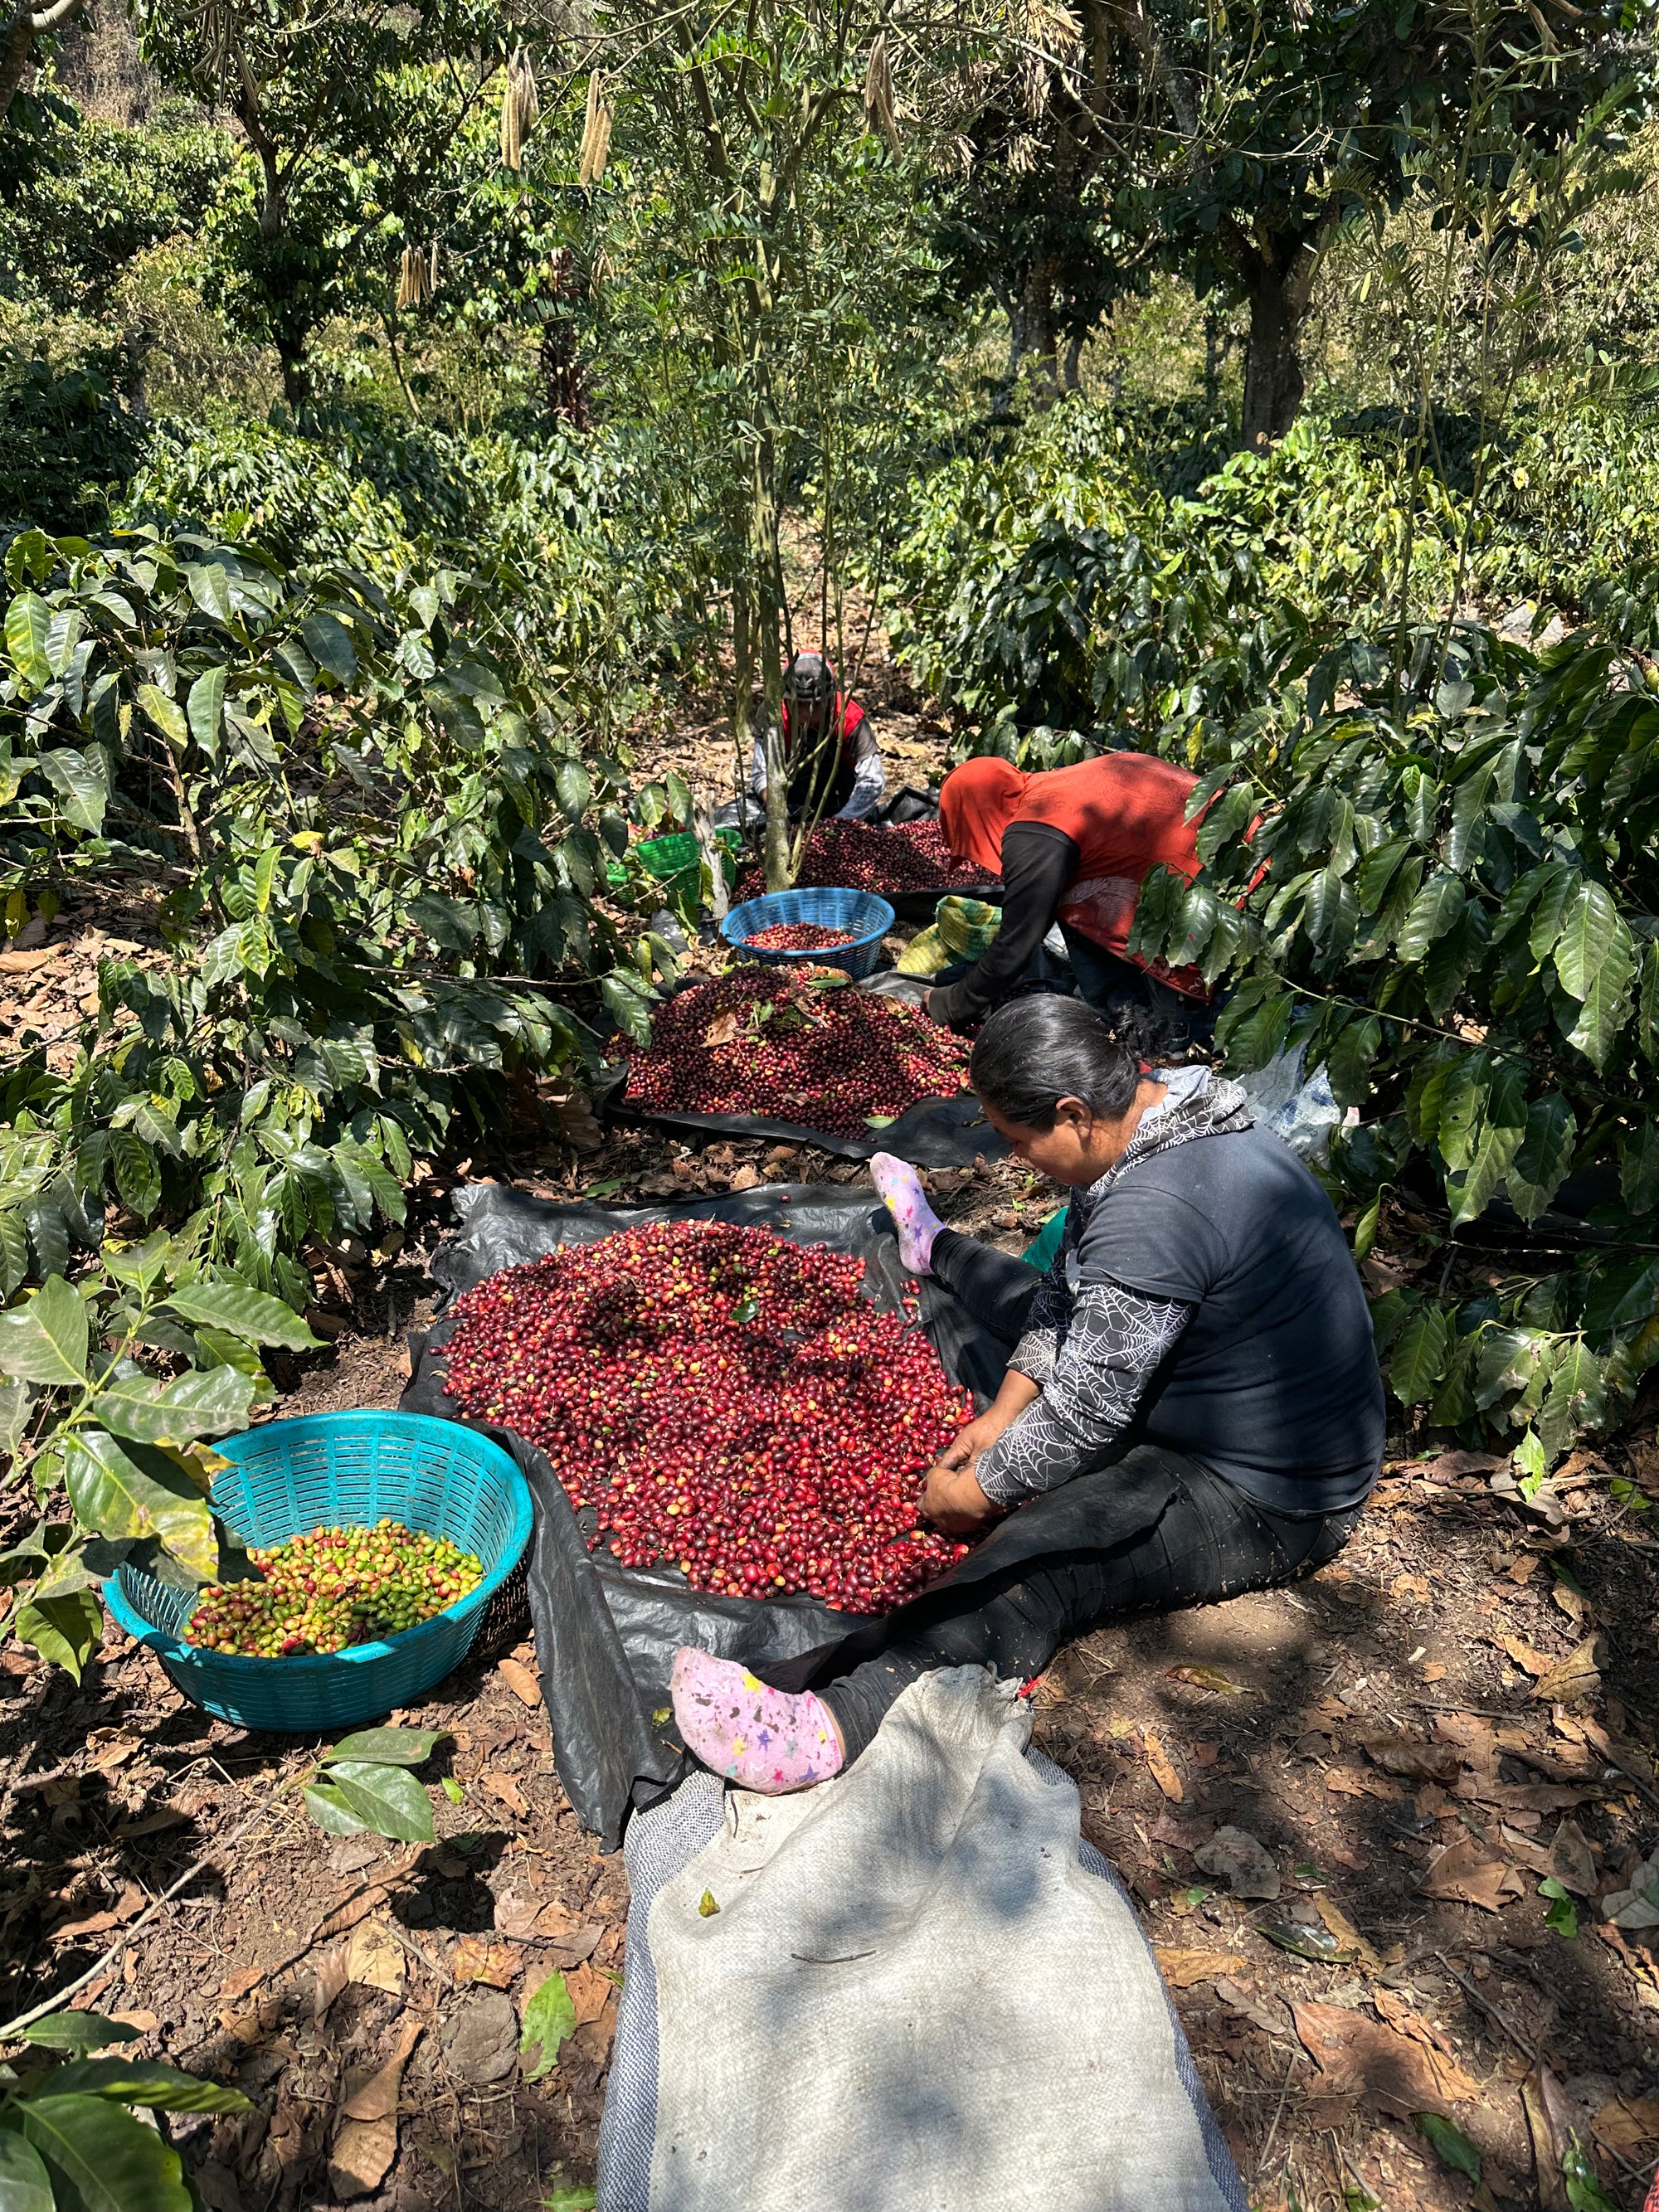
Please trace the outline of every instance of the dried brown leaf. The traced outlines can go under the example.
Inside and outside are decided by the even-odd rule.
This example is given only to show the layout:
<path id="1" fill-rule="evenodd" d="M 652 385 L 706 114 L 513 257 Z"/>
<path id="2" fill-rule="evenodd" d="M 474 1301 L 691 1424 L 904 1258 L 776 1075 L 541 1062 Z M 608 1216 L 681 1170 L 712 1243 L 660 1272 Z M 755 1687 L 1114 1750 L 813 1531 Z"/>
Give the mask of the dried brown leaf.
<path id="1" fill-rule="evenodd" d="M 1243 1954 L 1205 1948 L 1155 1946 L 1155 1954 L 1162 1977 L 1172 1987 L 1183 1990 L 1201 1982 L 1211 1981 L 1247 1970 L 1249 1961 Z"/>
<path id="2" fill-rule="evenodd" d="M 320 1953 L 314 1962 L 313 2020 L 320 2025 L 335 1999 L 341 1994 L 350 1978 L 347 1960 L 348 1945 L 338 1942 Z"/>
<path id="3" fill-rule="evenodd" d="M 1601 1687 L 1601 1676 L 1595 1658 L 1600 1638 L 1593 1634 L 1586 1638 L 1537 1680 L 1533 1695 L 1542 1702 L 1571 1706 L 1595 1694 Z"/>
<path id="4" fill-rule="evenodd" d="M 1236 1696 L 1253 1694 L 1249 1686 L 1235 1681 L 1220 1669 L 1212 1666 L 1194 1663 L 1179 1665 L 1168 1670 L 1166 1679 L 1180 1680 L 1199 1688 L 1218 1694 Z"/>
<path id="5" fill-rule="evenodd" d="M 735 1040 L 739 1025 L 739 1014 L 735 1011 L 727 1011 L 718 1015 L 707 1025 L 703 1038 L 705 1047 L 712 1049 L 730 1044 Z"/>
<path id="6" fill-rule="evenodd" d="M 1148 1767 L 1160 1790 L 1171 1802 L 1179 1803 L 1184 1802 L 1184 1790 L 1179 1776 L 1158 1736 L 1152 1730 L 1143 1730 L 1143 1748 Z"/>
<path id="7" fill-rule="evenodd" d="M 1352 1948 L 1357 1953 L 1358 1963 L 1369 1971 L 1375 1972 L 1380 1969 L 1382 1962 L 1374 1948 L 1327 1893 L 1320 1893 L 1315 1895 L 1313 1902 L 1322 1921 L 1329 1932 L 1346 1948 Z"/>
<path id="8" fill-rule="evenodd" d="M 1504 1633 L 1500 1639 L 1502 1646 L 1514 1663 L 1535 1679 L 1547 1675 L 1557 1662 L 1548 1656 L 1542 1653 L 1512 1634 Z"/>
<path id="9" fill-rule="evenodd" d="M 1402 1794 L 1400 1789 L 1379 1775 L 1373 1775 L 1356 1768 L 1333 1766 L 1326 1771 L 1325 1784 L 1328 1790 L 1338 1794 L 1352 1796 L 1370 1796 L 1384 1800 L 1398 1799 Z"/>
<path id="10" fill-rule="evenodd" d="M 520 1969 L 520 1954 L 510 1945 L 489 1943 L 481 1937 L 469 1935 L 459 1936 L 450 1954 L 450 1968 L 457 1982 L 478 1982 L 503 1990 L 510 1986 Z"/>
<path id="11" fill-rule="evenodd" d="M 497 1662 L 497 1671 L 504 1683 L 520 1702 L 532 1710 L 539 1708 L 542 1702 L 542 1686 L 539 1674 L 535 1668 L 515 1658 L 507 1657 Z"/>
<path id="12" fill-rule="evenodd" d="M 376 1988 L 392 1995 L 402 1995 L 407 1977 L 404 1949 L 386 1923 L 368 1918 L 352 1931 L 346 1947 L 347 1978 L 361 1985 Z"/>
<path id="13" fill-rule="evenodd" d="M 1550 1848 L 1549 1870 L 1567 1889 L 1581 1896 L 1591 1896 L 1597 1886 L 1597 1870 L 1589 1842 L 1575 1821 L 1565 1817 L 1558 1826 Z"/>
<path id="14" fill-rule="evenodd" d="M 1368 1757 L 1386 1772 L 1413 1780 L 1448 1784 L 1455 1779 L 1462 1765 L 1456 1750 L 1449 1745 L 1428 1743 L 1407 1735 L 1396 1735 L 1365 1738 L 1363 1747 Z"/>
<path id="15" fill-rule="evenodd" d="M 341 2108 L 343 2118 L 370 2123 L 392 2118 L 396 2113 L 403 2069 L 422 2033 L 423 2022 L 411 2018 L 404 2020 L 391 2054 L 380 2068 L 349 2097 Z"/>
<path id="16" fill-rule="evenodd" d="M 1295 2002 L 1292 2007 L 1298 2037 L 1322 2069 L 1322 2086 L 1336 2094 L 1356 2094 L 1375 2108 L 1404 2118 L 1426 2110 L 1447 2114 L 1449 2105 L 1477 2097 L 1480 2087 L 1462 2068 L 1432 2047 L 1413 2039 L 1359 2012 L 1329 2003 Z"/>
<path id="17" fill-rule="evenodd" d="M 1659 2096 L 1620 2094 L 1605 2103 L 1594 2116 L 1591 2127 L 1598 2140 L 1612 2150 L 1638 2166 L 1651 2162 L 1654 2146 L 1659 2146 Z"/>
<path id="18" fill-rule="evenodd" d="M 1421 1894 L 1434 1899 L 1471 1904 L 1492 1911 L 1500 1911 L 1502 1887 L 1510 1871 L 1507 1863 L 1470 1836 L 1451 1844 L 1434 1860 L 1418 1886 Z"/>
<path id="19" fill-rule="evenodd" d="M 509 1775 L 492 1770 L 481 1773 L 479 1779 L 483 1789 L 516 1817 L 522 1820 L 529 1818 L 531 1808 L 516 1783 Z"/>
<path id="20" fill-rule="evenodd" d="M 598 2018 L 614 1990 L 614 1985 L 607 1976 L 587 1964 L 581 1964 L 565 1974 L 566 1988 L 572 2001 L 577 2027 Z"/>

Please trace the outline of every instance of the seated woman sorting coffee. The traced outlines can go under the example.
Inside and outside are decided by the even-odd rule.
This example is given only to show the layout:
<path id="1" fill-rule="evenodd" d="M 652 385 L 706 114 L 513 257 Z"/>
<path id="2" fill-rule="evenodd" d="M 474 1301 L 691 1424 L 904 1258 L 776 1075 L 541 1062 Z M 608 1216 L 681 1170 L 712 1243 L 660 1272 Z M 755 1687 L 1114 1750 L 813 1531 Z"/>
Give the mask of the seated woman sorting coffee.
<path id="1" fill-rule="evenodd" d="M 673 1707 L 685 1744 L 706 1764 L 744 1788 L 775 1794 L 828 1778 L 861 1753 L 901 1691 L 928 1670 L 977 1662 L 1018 1680 L 1042 1670 L 1063 1645 L 1119 1617 L 1212 1601 L 1309 1574 L 1340 1550 L 1380 1470 L 1384 1400 L 1364 1291 L 1334 1208 L 1310 1170 L 1274 1134 L 1255 1125 L 1242 1088 L 1200 1066 L 1147 1073 L 1083 1001 L 1045 995 L 1011 1003 L 988 1020 L 972 1052 L 971 1079 L 989 1120 L 1019 1159 L 1072 1190 L 1061 1249 L 1048 1275 L 945 1227 L 932 1214 L 915 1171 L 889 1155 L 872 1163 L 878 1189 L 895 1218 L 902 1266 L 950 1291 L 1007 1358 L 994 1403 L 960 1432 L 927 1478 L 923 1510 L 942 1529 L 967 1534 L 999 1523 L 945 1580 L 854 1638 L 835 1677 L 793 1692 L 763 1684 L 739 1666 L 685 1646 L 672 1666 Z"/>

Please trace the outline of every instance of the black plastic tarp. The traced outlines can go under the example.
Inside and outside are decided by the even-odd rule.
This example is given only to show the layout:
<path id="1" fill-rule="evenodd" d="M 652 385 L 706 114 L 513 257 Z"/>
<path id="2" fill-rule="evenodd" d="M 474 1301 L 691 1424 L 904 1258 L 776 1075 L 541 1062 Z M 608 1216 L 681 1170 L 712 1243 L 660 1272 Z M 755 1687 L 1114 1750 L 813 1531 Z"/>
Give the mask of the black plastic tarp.
<path id="1" fill-rule="evenodd" d="M 937 1595 L 1000 1574 L 1025 1560 L 1091 1547 L 1091 1484 L 1085 1479 L 1002 1522 L 932 1591 L 881 1620 L 859 1619 L 801 1594 L 771 1601 L 725 1597 L 693 1590 L 674 1568 L 623 1569 L 605 1550 L 588 1552 L 592 1510 L 576 1515 L 544 1453 L 508 1431 L 489 1430 L 515 1457 L 532 1488 L 537 1514 L 527 1591 L 560 1779 L 579 1817 L 614 1849 L 630 1808 L 653 1802 L 680 1776 L 685 1757 L 672 1740 L 667 1680 L 674 1650 L 689 1643 L 738 1661 L 786 1687 L 818 1680 L 879 1650 L 891 1635 L 927 1618 Z M 864 1258 L 866 1291 L 884 1310 L 896 1309 L 904 1281 L 890 1217 L 872 1198 L 814 1186 L 774 1185 L 712 1200 L 645 1209 L 553 1204 L 501 1185 L 481 1184 L 455 1194 L 461 1227 L 435 1254 L 431 1272 L 451 1295 L 570 1243 L 591 1243 L 623 1228 L 666 1219 L 733 1222 Z M 920 1322 L 952 1380 L 988 1399 L 1006 1372 L 1006 1352 L 939 1283 L 922 1282 Z M 450 1326 L 441 1316 L 418 1352 L 402 1410 L 458 1419 L 443 1389 L 443 1348 Z M 1153 1497 L 1158 1477 L 1130 1478 L 1148 1482 L 1146 1517 L 1157 1518 L 1174 1486 Z M 1121 1521 L 1125 1485 L 1122 1469 L 1114 1475 Z"/>
<path id="2" fill-rule="evenodd" d="M 764 1139 L 776 1143 L 813 1147 L 842 1158 L 863 1160 L 882 1150 L 921 1167 L 970 1166 L 977 1158 L 999 1160 L 1007 1153 L 1007 1143 L 987 1123 L 978 1098 L 970 1093 L 920 1100 L 890 1123 L 859 1138 L 836 1135 L 791 1121 L 732 1115 L 647 1111 L 631 1106 L 625 1097 L 625 1067 L 595 1087 L 594 1107 L 606 1119 L 712 1138 Z"/>

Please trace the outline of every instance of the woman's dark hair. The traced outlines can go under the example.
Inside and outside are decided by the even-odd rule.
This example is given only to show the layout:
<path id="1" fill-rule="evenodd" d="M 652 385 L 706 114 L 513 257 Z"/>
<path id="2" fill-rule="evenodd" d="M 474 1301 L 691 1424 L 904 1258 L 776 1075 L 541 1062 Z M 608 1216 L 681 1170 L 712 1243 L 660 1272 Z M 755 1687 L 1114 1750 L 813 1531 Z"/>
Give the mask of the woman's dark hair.
<path id="1" fill-rule="evenodd" d="M 973 1047 L 969 1079 L 981 1099 L 1011 1123 L 1045 1133 L 1054 1126 L 1058 1102 L 1067 1096 L 1080 1099 L 1105 1121 L 1119 1120 L 1134 1099 L 1141 1073 L 1138 1054 L 1116 1038 L 1096 1011 L 1080 999 L 1045 993 L 1009 1002 L 989 1017 Z"/>

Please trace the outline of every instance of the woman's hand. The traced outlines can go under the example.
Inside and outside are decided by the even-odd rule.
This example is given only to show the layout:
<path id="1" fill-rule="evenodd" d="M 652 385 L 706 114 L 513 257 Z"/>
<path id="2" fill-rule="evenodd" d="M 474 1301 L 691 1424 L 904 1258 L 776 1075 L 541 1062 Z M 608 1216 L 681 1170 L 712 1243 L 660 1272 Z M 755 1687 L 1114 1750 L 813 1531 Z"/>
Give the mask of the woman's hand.
<path id="1" fill-rule="evenodd" d="M 966 1534 L 976 1530 L 1001 1510 L 988 1498 L 969 1467 L 951 1466 L 948 1455 L 928 1473 L 922 1497 L 922 1512 L 943 1534 Z"/>
<path id="2" fill-rule="evenodd" d="M 924 1515 L 945 1534 L 965 1534 L 979 1528 L 1004 1510 L 989 1499 L 980 1486 L 975 1472 L 979 1457 L 1041 1394 L 1039 1385 L 1019 1371 L 1010 1369 L 993 1405 L 957 1432 L 927 1478 L 922 1499 Z"/>
<path id="3" fill-rule="evenodd" d="M 1000 1414 L 995 1405 L 959 1430 L 941 1454 L 937 1467 L 941 1469 L 954 1471 L 966 1468 L 1003 1432 L 1012 1415 Z"/>

